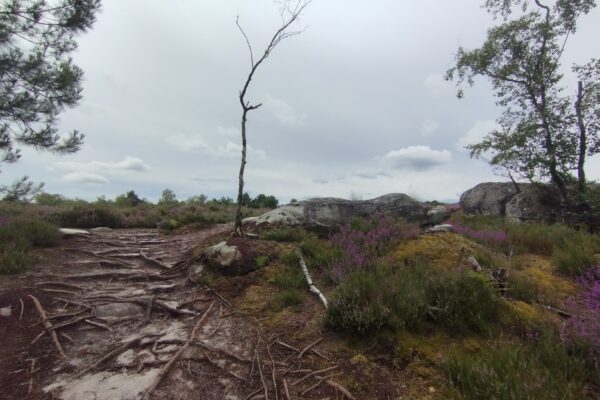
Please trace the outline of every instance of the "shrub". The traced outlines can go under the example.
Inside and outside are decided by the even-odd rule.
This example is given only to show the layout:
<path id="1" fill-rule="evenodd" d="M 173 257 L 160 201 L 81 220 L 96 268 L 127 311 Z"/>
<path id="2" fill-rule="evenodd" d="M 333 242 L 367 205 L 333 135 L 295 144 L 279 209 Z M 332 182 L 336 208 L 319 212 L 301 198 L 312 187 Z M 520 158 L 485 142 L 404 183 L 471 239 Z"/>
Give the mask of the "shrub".
<path id="1" fill-rule="evenodd" d="M 507 292 L 508 296 L 516 300 L 520 300 L 529 303 L 533 302 L 537 300 L 538 292 L 534 279 L 518 271 L 513 270 L 507 279 Z"/>
<path id="2" fill-rule="evenodd" d="M 497 297 L 496 290 L 488 277 L 472 272 L 465 273 L 451 272 L 445 272 L 441 274 L 435 274 L 429 292 L 431 299 L 429 300 L 433 310 L 433 320 L 438 324 L 452 331 L 461 332 L 470 330 L 483 331 L 489 322 L 497 316 L 500 304 Z"/>
<path id="3" fill-rule="evenodd" d="M 537 400 L 574 400 L 583 399 L 586 374 L 584 364 L 578 359 L 569 356 L 561 344 L 554 340 L 542 339 L 537 343 L 529 346 L 507 343 L 499 346 L 495 344 L 475 354 L 455 352 L 441 365 L 449 384 L 454 388 L 451 398 L 462 399 L 481 399 L 514 400 L 526 399 Z"/>
<path id="4" fill-rule="evenodd" d="M 60 234 L 56 226 L 41 220 L 28 217 L 17 217 L 9 222 L 0 226 L 0 241 L 6 243 L 10 242 L 19 244 L 26 247 L 30 246 L 45 247 L 56 245 L 60 238 Z"/>
<path id="5" fill-rule="evenodd" d="M 285 264 L 279 268 L 272 280 L 272 283 L 280 289 L 293 289 L 302 288 L 306 284 L 304 275 L 300 267 L 297 254 L 293 252 L 288 252 L 280 254 L 280 260 Z"/>
<path id="6" fill-rule="evenodd" d="M 596 266 L 578 280 L 583 290 L 577 295 L 567 300 L 566 305 L 566 309 L 573 316 L 567 322 L 566 328 L 567 335 L 566 339 L 570 344 L 583 349 L 587 356 L 587 358 L 597 371 L 600 366 L 600 266 Z"/>
<path id="7" fill-rule="evenodd" d="M 578 276 L 582 274 L 596 263 L 595 251 L 595 247 L 591 240 L 584 235 L 572 236 L 565 237 L 562 244 L 554 247 L 552 254 L 553 261 L 560 273 L 569 276 Z"/>
<path id="8" fill-rule="evenodd" d="M 382 255 L 387 248 L 391 239 L 398 234 L 397 227 L 393 225 L 391 220 L 382 215 L 370 219 L 354 218 L 349 224 L 343 225 L 338 233 L 334 234 L 331 238 L 332 243 L 340 250 L 340 257 L 332 262 L 330 270 L 330 278 L 335 282 L 339 283 L 345 275 L 355 270 L 363 269 L 376 257 Z"/>
<path id="9" fill-rule="evenodd" d="M 384 264 L 354 271 L 347 276 L 335 292 L 326 315 L 326 324 L 328 328 L 362 334 L 384 327 L 394 330 L 403 329 L 419 329 L 425 321 L 430 321 L 451 331 L 482 330 L 498 313 L 499 303 L 495 290 L 489 281 L 478 274 L 438 270 L 430 266 L 424 259 L 409 260 L 408 265 L 395 267 Z"/>
<path id="10" fill-rule="evenodd" d="M 0 244 L 0 275 L 21 273 L 25 270 L 27 258 L 27 248 L 23 243 L 7 242 L 2 241 Z"/>
<path id="11" fill-rule="evenodd" d="M 507 247 L 508 239 L 507 233 L 503 230 L 496 230 L 481 228 L 478 230 L 472 228 L 459 222 L 453 222 L 452 224 L 455 232 L 468 237 L 487 246 L 500 248 Z"/>
<path id="12" fill-rule="evenodd" d="M 261 238 L 265 240 L 269 240 L 281 242 L 300 242 L 306 237 L 306 233 L 303 229 L 299 228 L 285 227 L 280 228 L 276 228 L 265 232 L 261 234 Z"/>
<path id="13" fill-rule="evenodd" d="M 370 274 L 364 270 L 357 270 L 347 276 L 346 280 L 337 290 L 327 310 L 325 322 L 326 326 L 331 329 L 365 335 L 382 327 L 391 325 L 391 310 L 382 302 L 381 281 L 374 274 Z"/>
<path id="14" fill-rule="evenodd" d="M 75 228 L 89 228 L 102 226 L 112 228 L 118 228 L 123 225 L 121 216 L 108 208 L 100 206 L 90 205 L 88 206 L 79 206 L 69 209 L 58 211 L 53 217 L 60 226 Z"/>

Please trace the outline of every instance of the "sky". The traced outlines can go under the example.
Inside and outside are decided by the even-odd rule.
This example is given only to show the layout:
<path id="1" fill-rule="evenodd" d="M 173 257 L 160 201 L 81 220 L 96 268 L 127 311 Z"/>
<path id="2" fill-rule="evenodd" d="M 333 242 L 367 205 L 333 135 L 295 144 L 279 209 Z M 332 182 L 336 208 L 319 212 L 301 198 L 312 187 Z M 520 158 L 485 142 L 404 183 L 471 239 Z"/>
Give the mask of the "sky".
<path id="1" fill-rule="evenodd" d="M 464 146 L 478 141 L 492 128 L 499 113 L 487 82 L 478 80 L 475 87 L 467 89 L 465 98 L 458 101 L 454 84 L 442 80 L 446 70 L 452 66 L 458 47 L 475 48 L 483 43 L 487 29 L 495 23 L 476 0 L 313 0 L 295 27 L 305 32 L 282 42 L 259 69 L 247 95 L 250 102 L 264 105 L 248 115 L 248 150 L 244 187 L 253 197 L 260 193 L 273 194 L 282 201 L 328 196 L 366 200 L 388 193 L 405 193 L 421 200 L 457 201 L 461 193 L 482 181 L 502 181 L 484 161 L 470 159 Z M 241 145 L 239 92 L 251 67 L 246 43 L 235 25 L 237 15 L 256 53 L 260 54 L 281 22 L 277 4 L 271 0 L 106 0 L 92 30 L 80 37 L 73 59 L 84 71 L 83 98 L 77 107 L 61 113 L 59 126 L 65 133 L 77 128 L 87 136 L 82 151 L 65 157 L 24 148 L 20 162 L 1 166 L 0 183 L 9 183 L 26 174 L 35 182 L 45 182 L 46 192 L 92 200 L 103 194 L 109 199 L 130 190 L 154 202 L 165 188 L 172 189 L 180 200 L 202 193 L 210 197 L 236 197 Z M 598 56 L 597 38 L 600 34 L 600 9 L 596 9 L 581 19 L 577 34 L 570 39 L 562 62 L 566 67 Z M 591 179 L 600 179 L 600 159 L 590 160 L 587 173 Z"/>

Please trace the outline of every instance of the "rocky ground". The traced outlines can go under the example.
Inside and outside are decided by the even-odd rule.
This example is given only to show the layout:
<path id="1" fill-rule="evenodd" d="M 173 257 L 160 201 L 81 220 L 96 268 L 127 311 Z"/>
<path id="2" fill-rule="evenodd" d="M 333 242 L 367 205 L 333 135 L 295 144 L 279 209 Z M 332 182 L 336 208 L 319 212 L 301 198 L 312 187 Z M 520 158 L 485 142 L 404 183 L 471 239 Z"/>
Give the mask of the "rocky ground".
<path id="1" fill-rule="evenodd" d="M 126 230 L 95 232 L 88 236 L 77 235 L 62 240 L 61 247 L 40 252 L 38 264 L 19 277 L 3 277 L 0 281 L 0 388 L 0 399 L 119 400 L 140 399 L 285 399 L 302 398 L 306 399 L 343 398 L 345 389 L 335 381 L 341 369 L 330 354 L 320 349 L 318 331 L 304 336 L 263 326 L 263 320 L 236 307 L 230 296 L 235 296 L 236 287 L 222 293 L 191 283 L 187 276 L 194 249 L 230 234 L 231 226 L 222 225 L 203 231 L 164 236 L 153 230 Z"/>

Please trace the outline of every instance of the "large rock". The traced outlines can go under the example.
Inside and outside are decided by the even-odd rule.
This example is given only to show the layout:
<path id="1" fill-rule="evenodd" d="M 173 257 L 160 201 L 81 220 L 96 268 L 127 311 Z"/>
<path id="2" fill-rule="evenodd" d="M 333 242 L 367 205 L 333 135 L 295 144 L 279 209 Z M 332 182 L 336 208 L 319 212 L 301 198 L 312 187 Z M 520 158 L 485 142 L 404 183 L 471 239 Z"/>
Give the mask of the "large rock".
<path id="1" fill-rule="evenodd" d="M 468 214 L 476 214 L 504 216 L 517 221 L 537 220 L 554 221 L 559 213 L 558 204 L 553 199 L 550 188 L 546 186 L 527 183 L 519 183 L 519 193 L 512 182 L 489 182 L 480 184 L 464 192 L 460 199 L 460 204 L 464 212 Z"/>
<path id="2" fill-rule="evenodd" d="M 258 268 L 256 264 L 252 250 L 243 238 L 230 238 L 227 242 L 223 241 L 215 245 L 209 247 L 205 249 L 200 259 L 200 263 L 214 272 L 224 275 L 242 275 L 255 270 Z M 199 272 L 194 275 L 200 275 L 203 273 L 197 265 L 194 272 Z"/>
<path id="3" fill-rule="evenodd" d="M 404 194 L 389 194 L 374 199 L 361 201 L 332 198 L 317 198 L 293 203 L 285 205 L 261 215 L 253 222 L 257 225 L 268 224 L 303 225 L 309 227 L 326 227 L 337 226 L 349 221 L 354 216 L 368 217 L 378 213 L 405 218 L 409 220 L 424 220 L 427 216 L 428 207 Z"/>
<path id="4" fill-rule="evenodd" d="M 506 205 L 517 193 L 515 186 L 511 183 L 488 182 L 479 184 L 463 193 L 460 199 L 460 204 L 464 212 L 470 214 L 497 215 L 505 216 Z"/>

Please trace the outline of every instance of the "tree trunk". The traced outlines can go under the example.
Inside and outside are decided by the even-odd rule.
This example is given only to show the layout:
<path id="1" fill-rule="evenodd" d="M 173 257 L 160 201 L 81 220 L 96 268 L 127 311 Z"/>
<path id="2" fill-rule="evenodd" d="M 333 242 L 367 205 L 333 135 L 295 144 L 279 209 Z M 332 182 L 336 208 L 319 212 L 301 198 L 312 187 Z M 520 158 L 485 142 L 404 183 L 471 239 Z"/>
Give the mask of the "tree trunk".
<path id="1" fill-rule="evenodd" d="M 585 171 L 584 169 L 587 150 L 587 139 L 586 128 L 583 116 L 582 106 L 583 98 L 583 85 L 582 81 L 578 81 L 578 89 L 577 98 L 575 104 L 579 133 L 579 138 L 578 171 L 578 190 L 581 194 L 585 192 L 586 182 Z"/>
<path id="2" fill-rule="evenodd" d="M 238 203 L 237 208 L 235 219 L 235 236 L 243 236 L 242 215 L 242 206 L 244 183 L 243 179 L 246 161 L 246 150 L 247 146 L 246 141 L 246 128 L 247 114 L 248 110 L 244 107 L 242 118 L 241 126 L 242 138 L 242 155 L 239 176 L 239 181 L 237 203 Z"/>

